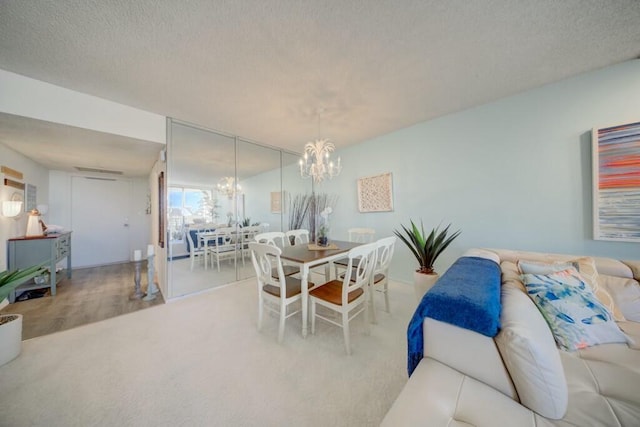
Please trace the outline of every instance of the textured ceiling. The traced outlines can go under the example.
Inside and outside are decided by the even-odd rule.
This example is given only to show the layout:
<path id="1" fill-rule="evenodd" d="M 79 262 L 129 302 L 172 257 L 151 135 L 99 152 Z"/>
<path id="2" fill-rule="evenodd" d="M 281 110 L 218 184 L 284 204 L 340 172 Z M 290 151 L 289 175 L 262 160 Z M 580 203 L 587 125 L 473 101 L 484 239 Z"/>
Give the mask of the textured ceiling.
<path id="1" fill-rule="evenodd" d="M 60 86 L 287 149 L 301 151 L 303 143 L 318 136 L 329 137 L 339 148 L 416 123 L 488 102 L 584 72 L 632 59 L 640 55 L 640 2 L 636 0 L 533 0 L 403 0 L 399 1 L 343 0 L 308 1 L 290 0 L 194 0 L 186 2 L 172 0 L 48 1 L 3 0 L 0 4 L 0 68 Z M 317 110 L 325 109 L 318 127 Z"/>

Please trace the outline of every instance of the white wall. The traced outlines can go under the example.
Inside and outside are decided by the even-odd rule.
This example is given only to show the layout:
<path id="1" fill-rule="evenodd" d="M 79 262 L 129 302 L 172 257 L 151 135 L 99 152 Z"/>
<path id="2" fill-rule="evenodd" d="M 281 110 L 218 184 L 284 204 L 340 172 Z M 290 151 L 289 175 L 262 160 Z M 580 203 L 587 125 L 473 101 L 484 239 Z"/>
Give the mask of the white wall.
<path id="1" fill-rule="evenodd" d="M 270 231 L 287 231 L 289 220 L 289 206 L 290 198 L 298 194 L 311 193 L 311 182 L 300 178 L 297 164 L 293 163 L 281 169 L 280 168 L 257 175 L 245 180 L 241 183 L 246 201 L 246 212 L 245 216 L 250 217 L 252 222 L 265 222 L 270 224 Z M 271 192 L 276 192 L 280 191 L 280 184 L 285 195 L 285 200 L 283 200 L 283 214 L 277 213 L 271 213 Z"/>
<path id="2" fill-rule="evenodd" d="M 582 75 L 485 105 L 406 128 L 339 151 L 344 169 L 339 177 L 318 186 L 317 191 L 339 194 L 340 200 L 332 219 L 332 238 L 346 238 L 346 229 L 353 226 L 375 227 L 378 237 L 391 235 L 400 224 L 408 224 L 409 219 L 423 220 L 427 228 L 452 222 L 455 229 L 462 228 L 462 234 L 435 265 L 441 273 L 466 249 L 472 247 L 495 247 L 640 259 L 640 243 L 592 241 L 591 164 L 591 128 L 640 121 L 640 59 Z M 388 213 L 359 213 L 357 209 L 357 178 L 383 173 L 393 172 L 395 210 Z M 395 279 L 411 283 L 417 262 L 400 242 L 389 274 Z"/>
<path id="3" fill-rule="evenodd" d="M 151 214 L 146 214 L 147 200 L 147 195 L 152 195 L 148 178 L 118 178 L 131 182 L 133 190 L 128 205 L 130 212 L 129 218 L 130 254 L 136 249 L 140 249 L 146 254 L 147 244 L 152 243 L 151 230 Z M 92 176 L 87 174 L 70 173 L 63 171 L 49 171 L 49 192 L 50 196 L 49 217 L 50 223 L 62 226 L 66 229 L 73 231 L 71 217 L 72 176 Z M 95 218 L 86 218 L 86 221 L 95 222 Z M 83 221 L 82 217 L 76 220 Z"/>
<path id="4" fill-rule="evenodd" d="M 110 101 L 29 78 L 0 69 L 0 112 L 38 119 L 88 129 L 166 144 L 166 117 Z"/>
<path id="5" fill-rule="evenodd" d="M 7 176 L 6 178 L 27 184 L 31 184 L 37 186 L 37 204 L 47 204 L 49 199 L 49 182 L 48 171 L 40 165 L 4 145 L 0 142 L 0 164 L 23 173 L 23 179 L 19 180 L 13 177 Z M 4 271 L 7 267 L 6 242 L 8 238 L 24 235 L 26 229 L 27 215 L 23 213 L 19 220 L 16 228 L 16 220 L 4 217 L 0 214 L 0 261 L 0 271 Z M 4 175 L 0 173 L 0 201 L 9 200 L 15 191 L 22 192 L 24 198 L 24 191 L 13 188 L 14 187 L 4 186 Z M 43 221 L 48 224 L 48 215 L 43 215 Z"/>

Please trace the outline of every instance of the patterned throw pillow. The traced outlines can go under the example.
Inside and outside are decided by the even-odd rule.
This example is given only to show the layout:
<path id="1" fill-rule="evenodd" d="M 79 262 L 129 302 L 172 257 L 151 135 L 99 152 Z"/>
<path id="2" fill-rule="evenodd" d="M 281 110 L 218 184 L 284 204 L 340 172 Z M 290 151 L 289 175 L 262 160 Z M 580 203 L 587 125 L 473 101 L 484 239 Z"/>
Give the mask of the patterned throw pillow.
<path id="1" fill-rule="evenodd" d="M 559 347 L 568 351 L 573 351 L 595 345 L 609 343 L 627 343 L 627 338 L 614 321 L 610 312 L 596 297 L 575 268 L 565 270 L 546 275 L 532 274 L 523 274 L 522 278 L 528 293 L 542 314 L 549 326 Z"/>
<path id="2" fill-rule="evenodd" d="M 565 270 L 572 267 L 578 269 L 577 265 L 571 262 L 558 262 L 548 263 L 536 261 L 518 260 L 517 264 L 519 269 L 522 274 L 538 274 L 545 275 Z"/>
<path id="3" fill-rule="evenodd" d="M 534 274 L 545 275 L 564 270 L 571 267 L 575 267 L 583 278 L 586 284 L 590 286 L 597 299 L 613 314 L 614 321 L 625 321 L 626 319 L 607 290 L 599 286 L 598 281 L 598 273 L 596 268 L 595 261 L 592 257 L 582 257 L 577 259 L 561 262 L 548 263 L 536 261 L 518 260 L 518 268 L 522 274 Z"/>

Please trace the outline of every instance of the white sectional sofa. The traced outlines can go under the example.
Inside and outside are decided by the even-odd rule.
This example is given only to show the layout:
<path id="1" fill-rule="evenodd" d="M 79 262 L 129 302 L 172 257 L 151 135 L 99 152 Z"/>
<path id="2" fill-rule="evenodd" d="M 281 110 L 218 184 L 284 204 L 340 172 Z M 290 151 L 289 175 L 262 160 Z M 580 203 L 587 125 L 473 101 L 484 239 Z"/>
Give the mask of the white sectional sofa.
<path id="1" fill-rule="evenodd" d="M 522 260 L 545 263 L 574 262 L 582 257 L 577 256 L 503 250 L 474 249 L 465 255 L 500 264 L 500 294 L 499 325 L 494 336 L 489 336 L 427 316 L 422 321 L 423 355 L 401 393 L 381 424 L 388 427 L 411 426 L 640 426 L 640 265 L 640 261 L 620 261 L 608 258 L 593 258 L 597 271 L 579 271 L 597 281 L 600 292 L 604 289 L 612 298 L 617 317 L 622 316 L 627 320 L 615 322 L 627 336 L 627 342 L 595 345 L 575 351 L 559 350 L 546 320 L 526 292 L 517 263 Z M 453 287 L 460 287 L 459 293 L 449 292 L 446 298 L 465 299 L 465 285 L 454 281 Z M 455 263 L 450 270 L 460 269 Z M 440 282 L 429 292 L 435 292 Z M 442 285 L 452 286 L 450 281 Z"/>

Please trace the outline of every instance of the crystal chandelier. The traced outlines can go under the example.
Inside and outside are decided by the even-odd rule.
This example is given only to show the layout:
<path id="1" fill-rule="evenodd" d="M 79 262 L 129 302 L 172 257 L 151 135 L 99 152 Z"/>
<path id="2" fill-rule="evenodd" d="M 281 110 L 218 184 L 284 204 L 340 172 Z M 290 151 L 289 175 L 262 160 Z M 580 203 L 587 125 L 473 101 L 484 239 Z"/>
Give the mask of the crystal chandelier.
<path id="1" fill-rule="evenodd" d="M 319 183 L 327 178 L 331 179 L 335 176 L 339 175 L 341 171 L 341 160 L 339 156 L 336 163 L 331 158 L 331 153 L 335 150 L 335 146 L 327 139 L 318 138 L 314 141 L 305 143 L 304 152 L 302 157 L 299 161 L 300 174 L 302 178 L 307 178 L 312 177 L 315 183 Z M 318 134 L 320 134 L 320 115 L 323 110 L 319 108 L 318 113 Z"/>
<path id="2" fill-rule="evenodd" d="M 241 193 L 242 189 L 240 185 L 236 182 L 234 177 L 228 176 L 221 179 L 217 185 L 217 189 L 218 193 L 228 196 L 229 200 L 235 197 L 235 195 Z"/>

